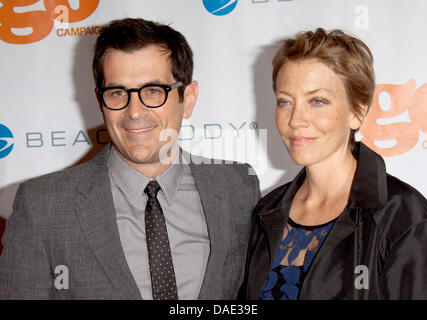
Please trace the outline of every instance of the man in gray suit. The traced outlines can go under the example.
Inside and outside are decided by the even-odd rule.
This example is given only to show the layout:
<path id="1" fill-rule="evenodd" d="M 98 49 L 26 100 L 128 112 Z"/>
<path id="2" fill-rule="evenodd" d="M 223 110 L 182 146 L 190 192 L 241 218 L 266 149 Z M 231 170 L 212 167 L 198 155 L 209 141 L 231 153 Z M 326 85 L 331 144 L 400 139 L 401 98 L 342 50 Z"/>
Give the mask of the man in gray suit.
<path id="1" fill-rule="evenodd" d="M 20 185 L 3 239 L 4 248 L 0 261 L 0 299 L 235 299 L 242 282 L 252 210 L 260 196 L 258 179 L 248 164 L 227 164 L 191 155 L 178 147 L 178 135 L 182 119 L 190 117 L 198 95 L 198 83 L 192 80 L 193 65 L 191 49 L 182 35 L 168 26 L 140 19 L 125 19 L 112 22 L 104 28 L 97 40 L 93 64 L 97 98 L 112 142 L 93 159 L 81 165 L 31 180 Z"/>

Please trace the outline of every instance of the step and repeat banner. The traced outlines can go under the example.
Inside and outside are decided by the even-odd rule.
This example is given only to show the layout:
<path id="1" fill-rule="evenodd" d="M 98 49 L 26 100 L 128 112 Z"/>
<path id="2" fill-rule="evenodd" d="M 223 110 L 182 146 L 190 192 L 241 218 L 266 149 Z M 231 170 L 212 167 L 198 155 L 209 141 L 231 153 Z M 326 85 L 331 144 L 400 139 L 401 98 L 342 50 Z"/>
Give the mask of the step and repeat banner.
<path id="1" fill-rule="evenodd" d="M 358 137 L 385 158 L 388 172 L 416 187 L 423 195 L 427 196 L 427 58 L 427 21 L 425 17 L 427 1 L 421 0 L 149 0 L 0 0 L 0 104 L 0 216 L 7 218 L 12 210 L 12 202 L 18 185 L 27 179 L 55 171 L 87 161 L 103 148 L 109 140 L 95 96 L 91 67 L 94 43 L 102 25 L 114 19 L 129 17 L 140 17 L 168 24 L 185 35 L 194 52 L 195 69 L 194 76 L 200 87 L 199 97 L 192 117 L 184 121 L 180 137 L 182 147 L 195 154 L 250 163 L 258 173 L 263 193 L 291 180 L 301 168 L 292 163 L 275 128 L 275 103 L 271 80 L 271 61 L 280 40 L 299 32 L 322 27 L 328 30 L 339 28 L 358 37 L 368 44 L 374 55 L 377 87 L 372 107 Z"/>

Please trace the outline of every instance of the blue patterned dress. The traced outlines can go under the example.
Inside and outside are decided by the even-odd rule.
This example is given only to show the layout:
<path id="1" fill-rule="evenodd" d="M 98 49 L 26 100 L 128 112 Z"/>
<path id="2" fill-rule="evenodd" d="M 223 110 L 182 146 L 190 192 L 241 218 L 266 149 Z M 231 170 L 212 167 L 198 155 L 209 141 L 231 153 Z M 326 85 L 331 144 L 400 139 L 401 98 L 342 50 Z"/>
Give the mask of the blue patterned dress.
<path id="1" fill-rule="evenodd" d="M 334 223 L 336 219 L 324 224 L 316 226 L 303 226 L 296 223 L 289 218 L 288 223 L 285 228 L 283 237 L 281 241 L 273 262 L 266 282 L 261 290 L 260 299 L 265 300 L 297 300 L 302 283 L 316 254 L 321 246 Z"/>

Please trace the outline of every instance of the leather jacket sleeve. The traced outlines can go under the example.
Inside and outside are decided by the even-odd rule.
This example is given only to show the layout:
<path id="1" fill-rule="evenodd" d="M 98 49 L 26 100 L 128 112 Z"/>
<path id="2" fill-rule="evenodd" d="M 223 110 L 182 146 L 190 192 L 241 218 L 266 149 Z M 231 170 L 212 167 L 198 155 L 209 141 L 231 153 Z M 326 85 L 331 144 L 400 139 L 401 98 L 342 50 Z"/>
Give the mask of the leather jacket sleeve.
<path id="1" fill-rule="evenodd" d="M 424 220 L 411 226 L 395 244 L 386 258 L 383 271 L 379 280 L 383 299 L 427 299 L 427 220 Z"/>

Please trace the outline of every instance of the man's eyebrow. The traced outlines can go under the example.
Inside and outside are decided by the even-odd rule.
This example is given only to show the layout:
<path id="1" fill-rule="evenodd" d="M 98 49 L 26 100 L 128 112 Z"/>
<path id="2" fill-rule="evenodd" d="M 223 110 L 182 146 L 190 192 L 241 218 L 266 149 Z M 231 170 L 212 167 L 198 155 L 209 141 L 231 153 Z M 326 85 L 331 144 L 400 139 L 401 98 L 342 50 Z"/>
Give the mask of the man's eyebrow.
<path id="1" fill-rule="evenodd" d="M 152 84 L 154 85 L 163 84 L 161 85 L 165 84 L 164 82 L 156 79 L 154 80 L 148 81 L 138 85 L 137 87 L 139 88 L 143 86 Z M 128 87 L 118 82 L 111 82 L 112 83 L 108 83 L 108 85 L 105 86 L 107 87 L 121 87 L 126 88 Z"/>
<path id="2" fill-rule="evenodd" d="M 106 87 L 124 87 L 124 86 L 116 82 L 111 82 L 113 83 L 109 83 L 104 86 Z"/>

